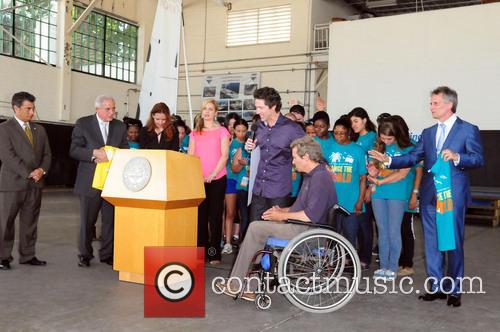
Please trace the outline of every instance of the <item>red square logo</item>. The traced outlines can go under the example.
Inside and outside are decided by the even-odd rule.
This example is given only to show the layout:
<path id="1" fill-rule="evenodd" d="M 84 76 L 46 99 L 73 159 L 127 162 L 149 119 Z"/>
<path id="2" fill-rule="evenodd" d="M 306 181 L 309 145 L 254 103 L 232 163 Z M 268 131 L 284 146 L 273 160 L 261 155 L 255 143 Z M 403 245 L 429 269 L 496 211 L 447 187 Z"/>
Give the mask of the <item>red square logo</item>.
<path id="1" fill-rule="evenodd" d="M 205 317 L 205 309 L 204 262 L 205 248 L 190 247 L 145 247 L 144 252 L 144 270 L 145 274 L 144 285 L 144 317 Z"/>

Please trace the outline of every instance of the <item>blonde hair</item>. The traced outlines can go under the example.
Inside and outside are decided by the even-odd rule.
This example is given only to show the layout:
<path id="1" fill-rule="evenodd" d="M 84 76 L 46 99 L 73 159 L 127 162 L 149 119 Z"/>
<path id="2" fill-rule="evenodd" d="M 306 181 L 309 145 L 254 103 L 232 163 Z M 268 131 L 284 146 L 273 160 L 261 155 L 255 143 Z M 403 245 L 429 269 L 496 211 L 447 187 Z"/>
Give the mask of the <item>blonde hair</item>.
<path id="1" fill-rule="evenodd" d="M 202 102 L 201 111 L 209 104 L 211 104 L 214 106 L 216 113 L 218 112 L 219 108 L 217 101 L 214 99 L 207 99 Z M 200 116 L 200 118 L 195 124 L 195 131 L 199 132 L 201 134 L 204 127 L 205 126 L 204 121 L 202 116 Z"/>

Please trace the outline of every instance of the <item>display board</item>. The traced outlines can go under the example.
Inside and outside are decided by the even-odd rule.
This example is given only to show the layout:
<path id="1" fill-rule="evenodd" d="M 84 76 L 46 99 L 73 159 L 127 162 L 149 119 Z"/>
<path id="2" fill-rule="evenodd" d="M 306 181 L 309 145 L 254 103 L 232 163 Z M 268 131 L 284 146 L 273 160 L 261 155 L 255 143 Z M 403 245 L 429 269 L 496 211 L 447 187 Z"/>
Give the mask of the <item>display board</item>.
<path id="1" fill-rule="evenodd" d="M 429 111 L 430 91 L 436 87 L 446 85 L 457 91 L 459 100 L 457 115 L 463 119 L 478 125 L 481 130 L 500 130 L 500 117 L 498 96 L 500 89 L 500 3 L 489 4 L 361 20 L 331 23 L 330 32 L 328 95 L 327 106 L 331 118 L 335 119 L 358 106 L 365 108 L 374 121 L 379 113 L 400 114 L 406 121 L 414 134 L 435 123 Z"/>
<path id="2" fill-rule="evenodd" d="M 260 82 L 260 73 L 255 72 L 253 73 L 243 73 L 227 75 L 206 75 L 203 80 L 202 99 L 216 99 L 219 105 L 219 115 L 223 116 L 229 112 L 235 112 L 249 121 L 255 112 L 255 107 L 253 95 L 254 91 L 259 88 Z"/>

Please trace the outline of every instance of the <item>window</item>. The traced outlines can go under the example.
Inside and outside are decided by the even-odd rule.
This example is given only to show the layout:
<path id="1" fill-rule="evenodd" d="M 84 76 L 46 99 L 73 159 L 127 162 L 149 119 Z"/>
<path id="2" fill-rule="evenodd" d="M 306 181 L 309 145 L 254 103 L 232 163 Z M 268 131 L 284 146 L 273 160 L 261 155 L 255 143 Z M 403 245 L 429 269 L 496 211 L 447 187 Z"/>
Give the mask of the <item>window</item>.
<path id="1" fill-rule="evenodd" d="M 93 11 L 73 34 L 72 63 L 72 67 L 74 70 L 115 79 L 130 82 L 135 82 L 136 76 L 136 64 L 138 27 L 129 23 L 122 21 L 100 13 Z M 73 19 L 75 22 L 84 10 L 84 8 L 73 6 Z"/>
<path id="2" fill-rule="evenodd" d="M 290 41 L 291 27 L 291 8 L 289 4 L 284 6 L 270 7 L 250 10 L 229 12 L 227 22 L 227 46 L 236 46 L 261 44 Z"/>
<path id="3" fill-rule="evenodd" d="M 31 3 L 23 7 L 24 1 L 14 0 L 0 0 L 0 8 L 7 8 L 17 6 L 21 6 L 13 10 L 0 12 L 0 24 L 20 41 L 24 44 L 24 47 L 4 31 L 0 31 L 0 53 L 7 55 L 39 62 L 45 62 L 55 65 L 56 61 L 56 52 L 57 46 L 56 42 L 57 32 L 57 0 L 52 0 L 48 2 Z"/>
<path id="4" fill-rule="evenodd" d="M 98 75 L 103 75 L 104 44 L 105 32 L 105 16 L 92 11 L 85 21 L 73 32 L 72 39 L 72 68 L 75 70 Z M 74 22 L 81 14 L 84 10 L 83 8 L 74 6 L 72 14 Z"/>

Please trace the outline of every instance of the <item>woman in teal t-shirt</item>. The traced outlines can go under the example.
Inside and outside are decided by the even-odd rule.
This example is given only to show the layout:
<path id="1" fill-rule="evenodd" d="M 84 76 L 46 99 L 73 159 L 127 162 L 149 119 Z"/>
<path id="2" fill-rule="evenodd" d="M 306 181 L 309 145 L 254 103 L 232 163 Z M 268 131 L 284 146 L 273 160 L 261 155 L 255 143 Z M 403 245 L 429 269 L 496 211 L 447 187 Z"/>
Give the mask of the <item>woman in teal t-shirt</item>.
<path id="1" fill-rule="evenodd" d="M 243 119 L 238 119 L 234 124 L 236 137 L 233 141 L 238 141 L 242 144 L 239 144 L 237 149 L 230 159 L 230 168 L 231 172 L 234 176 L 236 183 L 236 191 L 237 205 L 240 217 L 239 238 L 240 243 L 243 241 L 249 221 L 248 222 L 249 216 L 247 203 L 248 197 L 249 173 L 249 167 L 250 155 L 244 148 L 244 144 L 245 138 L 248 132 L 248 125 L 247 121 Z"/>
<path id="2" fill-rule="evenodd" d="M 348 115 L 351 122 L 352 134 L 351 140 L 360 146 L 366 153 L 375 146 L 377 136 L 375 124 L 371 121 L 367 111 L 361 107 L 357 107 L 350 111 Z M 361 215 L 360 222 L 360 230 L 358 239 L 359 243 L 359 255 L 362 267 L 368 269 L 372 258 L 373 236 L 373 229 L 374 217 L 371 202 L 371 191 L 367 189 L 365 192 L 365 199 L 364 197 L 366 211 Z"/>
<path id="3" fill-rule="evenodd" d="M 330 121 L 328 113 L 320 111 L 315 113 L 312 120 L 316 136 L 314 140 L 318 142 L 320 145 L 324 154 L 326 150 L 330 149 L 331 146 L 334 142 L 334 138 L 332 134 L 329 130 L 330 126 Z"/>
<path id="4" fill-rule="evenodd" d="M 232 254 L 232 246 L 231 242 L 233 234 L 233 228 L 234 218 L 236 214 L 237 206 L 237 188 L 238 174 L 232 173 L 232 162 L 238 150 L 244 147 L 245 140 L 248 127 L 246 120 L 238 118 L 238 119 L 228 122 L 234 127 L 229 131 L 232 131 L 234 135 L 229 147 L 229 154 L 226 166 L 227 178 L 227 182 L 225 200 L 226 211 L 225 218 L 225 226 L 224 230 L 225 236 L 225 243 L 221 254 Z M 236 230 L 237 234 L 240 232 Z"/>
<path id="5" fill-rule="evenodd" d="M 378 278 L 386 280 L 394 280 L 398 269 L 398 263 L 401 251 L 401 224 L 408 200 L 407 193 L 407 183 L 406 178 L 410 169 L 393 170 L 384 168 L 380 163 L 377 170 L 374 165 L 368 167 L 370 175 L 368 176 L 368 180 L 375 185 L 372 188 L 372 204 L 375 217 L 378 228 L 378 242 L 379 250 L 380 268 L 374 272 L 374 278 Z M 397 121 L 389 119 L 388 121 L 384 121 L 379 127 L 376 147 L 378 151 L 384 151 L 387 155 L 392 157 L 402 155 L 408 153 L 413 147 L 409 137 L 399 125 Z"/>
<path id="6" fill-rule="evenodd" d="M 353 141 L 364 149 L 366 153 L 374 147 L 377 138 L 376 127 L 374 123 L 370 119 L 367 111 L 360 107 L 356 107 L 349 113 L 349 117 L 351 121 L 351 127 L 353 131 L 352 140 Z"/>
<path id="7" fill-rule="evenodd" d="M 359 228 L 360 220 L 360 216 L 364 211 L 364 196 L 366 188 L 366 155 L 363 149 L 349 140 L 350 128 L 350 124 L 347 119 L 341 118 L 335 122 L 333 131 L 334 133 L 335 141 L 329 150 L 324 152 L 324 156 L 335 178 L 335 186 L 339 204 L 351 213 L 349 216 L 339 215 L 337 221 L 337 230 L 343 235 L 355 246 Z"/>

